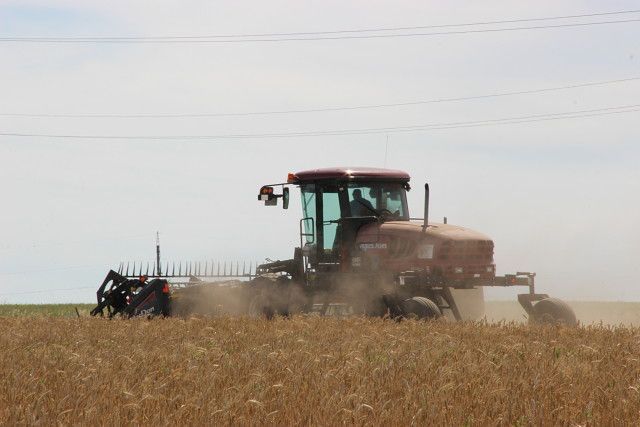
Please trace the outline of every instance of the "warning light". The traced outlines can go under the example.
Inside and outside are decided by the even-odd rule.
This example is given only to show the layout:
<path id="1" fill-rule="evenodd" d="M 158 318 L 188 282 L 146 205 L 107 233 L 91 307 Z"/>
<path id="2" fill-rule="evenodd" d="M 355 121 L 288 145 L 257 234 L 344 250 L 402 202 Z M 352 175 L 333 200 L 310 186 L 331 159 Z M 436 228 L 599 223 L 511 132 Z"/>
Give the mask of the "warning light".
<path id="1" fill-rule="evenodd" d="M 165 283 L 162 290 L 163 293 L 168 294 L 170 292 L 168 282 L 165 282 Z"/>
<path id="2" fill-rule="evenodd" d="M 291 183 L 296 181 L 296 175 L 293 173 L 288 173 L 287 180 L 288 183 Z"/>

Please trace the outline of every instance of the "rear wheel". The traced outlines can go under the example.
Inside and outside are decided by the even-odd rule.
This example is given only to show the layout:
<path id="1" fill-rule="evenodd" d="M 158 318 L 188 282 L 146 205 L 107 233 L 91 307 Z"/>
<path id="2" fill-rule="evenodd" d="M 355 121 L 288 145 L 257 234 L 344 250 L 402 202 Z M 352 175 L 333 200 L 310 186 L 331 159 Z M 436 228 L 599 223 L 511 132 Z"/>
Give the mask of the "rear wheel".
<path id="1" fill-rule="evenodd" d="M 576 326 L 578 323 L 574 312 L 568 304 L 561 300 L 556 298 L 547 298 L 540 301 L 533 306 L 533 316 L 530 317 L 530 322 L 538 324 L 561 324 L 569 326 Z"/>
<path id="2" fill-rule="evenodd" d="M 437 305 L 431 300 L 427 298 L 418 296 L 407 299 L 402 302 L 401 305 L 402 310 L 405 316 L 410 318 L 425 319 L 437 319 L 443 315 Z"/>

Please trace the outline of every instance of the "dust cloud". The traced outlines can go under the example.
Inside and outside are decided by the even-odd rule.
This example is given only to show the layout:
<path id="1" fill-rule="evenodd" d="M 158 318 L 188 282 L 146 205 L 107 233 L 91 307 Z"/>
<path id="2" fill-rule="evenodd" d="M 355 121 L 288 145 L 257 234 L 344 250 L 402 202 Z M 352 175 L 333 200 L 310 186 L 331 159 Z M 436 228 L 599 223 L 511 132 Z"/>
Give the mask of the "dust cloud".
<path id="1" fill-rule="evenodd" d="M 251 282 L 245 282 L 237 280 L 198 284 L 174 291 L 173 298 L 173 314 L 179 316 L 201 315 L 212 316 L 225 314 L 232 315 L 253 315 L 294 314 L 302 312 L 322 312 L 326 310 L 327 314 L 367 314 L 375 316 L 383 315 L 387 308 L 375 303 L 383 290 L 359 281 L 337 284 L 326 293 L 319 293 L 308 299 L 302 287 L 275 276 L 259 278 Z M 640 303 L 626 302 L 590 302 L 568 301 L 581 325 L 615 325 L 640 326 Z M 484 301 L 484 316 L 474 313 L 474 318 L 483 318 L 490 322 L 527 322 L 527 315 L 517 301 Z M 482 301 L 482 293 L 466 302 L 475 304 Z M 458 301 L 462 295 L 454 295 Z M 354 301 L 360 303 L 353 305 Z"/>
<path id="2" fill-rule="evenodd" d="M 217 315 L 226 314 L 239 315 L 248 313 L 250 301 L 246 289 L 246 282 L 237 280 L 212 283 L 206 283 L 190 286 L 186 288 L 178 289 L 173 292 L 172 299 L 172 314 L 179 316 L 198 315 Z"/>

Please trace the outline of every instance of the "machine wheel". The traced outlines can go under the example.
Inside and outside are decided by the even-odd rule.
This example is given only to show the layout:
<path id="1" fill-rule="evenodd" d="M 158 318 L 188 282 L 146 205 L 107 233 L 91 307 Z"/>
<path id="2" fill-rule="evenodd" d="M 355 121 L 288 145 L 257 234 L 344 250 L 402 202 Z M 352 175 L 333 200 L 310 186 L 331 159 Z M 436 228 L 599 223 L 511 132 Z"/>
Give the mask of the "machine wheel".
<path id="1" fill-rule="evenodd" d="M 560 299 L 554 298 L 547 298 L 540 301 L 533 306 L 533 315 L 530 319 L 530 323 L 543 324 L 560 324 L 570 326 L 577 326 L 578 323 L 574 312 L 570 306 Z"/>
<path id="2" fill-rule="evenodd" d="M 401 303 L 401 307 L 406 317 L 411 317 L 421 319 L 436 319 L 442 316 L 442 313 L 436 304 L 428 298 L 417 296 L 419 297 L 413 297 L 405 300 Z"/>

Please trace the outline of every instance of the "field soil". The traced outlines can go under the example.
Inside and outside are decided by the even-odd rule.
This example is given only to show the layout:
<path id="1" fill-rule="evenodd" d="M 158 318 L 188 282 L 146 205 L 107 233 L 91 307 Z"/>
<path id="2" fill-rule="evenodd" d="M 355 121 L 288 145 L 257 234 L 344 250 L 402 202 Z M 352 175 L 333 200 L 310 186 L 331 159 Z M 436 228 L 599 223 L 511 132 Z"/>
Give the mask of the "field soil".
<path id="1" fill-rule="evenodd" d="M 142 425 L 291 424 L 482 425 L 493 424 L 516 425 L 615 425 L 636 423 L 640 415 L 640 329 L 634 327 L 582 326 L 577 328 L 531 326 L 521 323 L 467 323 L 404 321 L 400 322 L 361 318 L 297 317 L 270 321 L 238 317 L 111 320 L 81 317 L 12 316 L 0 318 L 0 424 L 127 424 Z"/>

